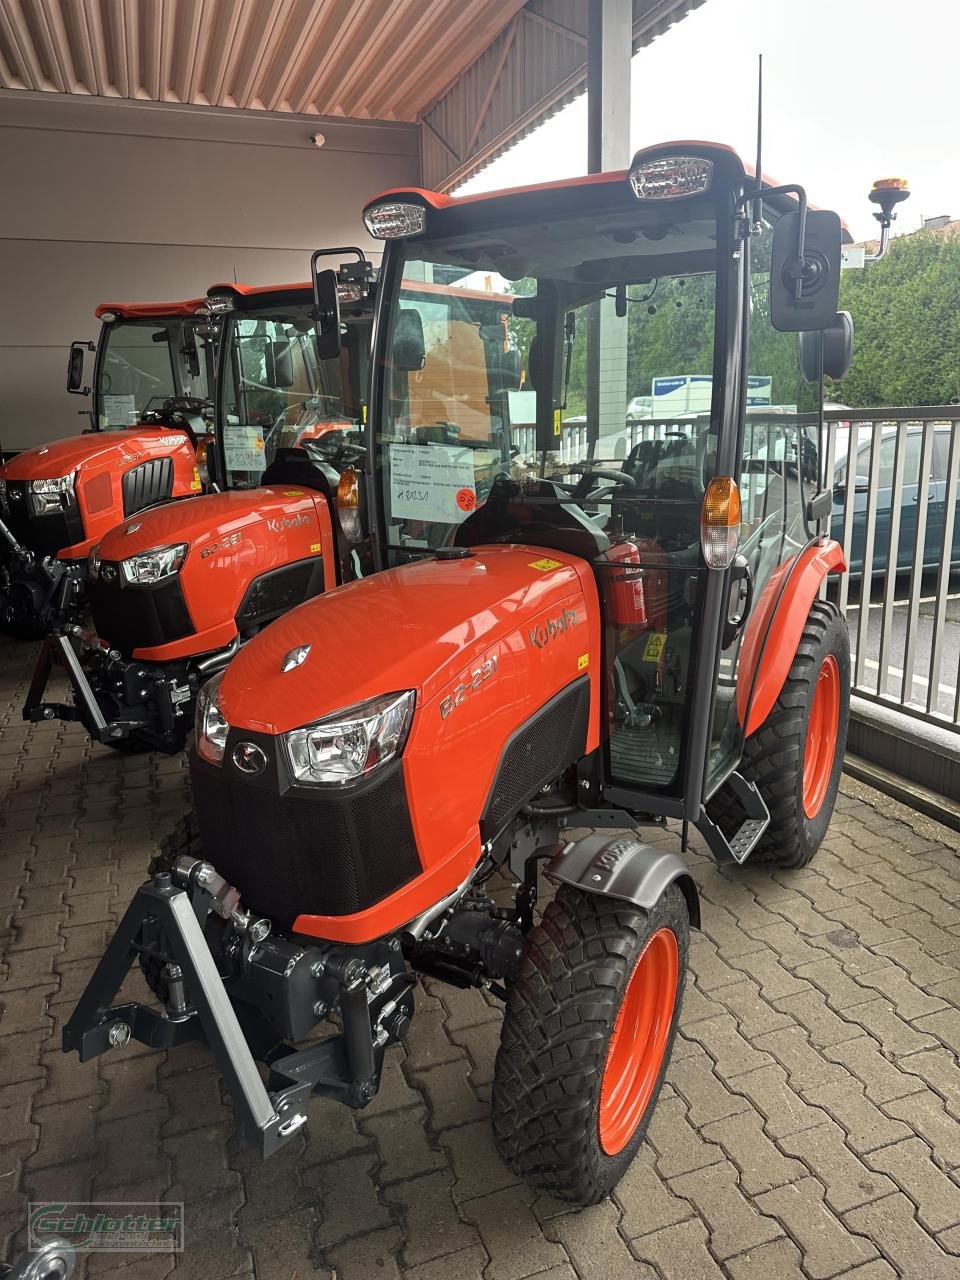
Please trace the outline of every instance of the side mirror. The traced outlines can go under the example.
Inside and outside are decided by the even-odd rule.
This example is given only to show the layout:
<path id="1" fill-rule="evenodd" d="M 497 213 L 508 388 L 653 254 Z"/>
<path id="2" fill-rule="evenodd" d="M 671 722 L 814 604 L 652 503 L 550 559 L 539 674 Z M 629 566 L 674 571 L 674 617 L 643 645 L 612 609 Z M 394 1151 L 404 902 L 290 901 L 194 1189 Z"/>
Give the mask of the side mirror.
<path id="1" fill-rule="evenodd" d="M 277 389 L 285 389 L 290 387 L 294 382 L 292 351 L 291 343 L 287 340 L 280 339 L 269 341 L 266 348 L 266 380 L 271 387 Z"/>
<path id="2" fill-rule="evenodd" d="M 853 321 L 849 312 L 838 312 L 831 324 L 825 329 L 801 332 L 799 340 L 801 369 L 805 380 L 810 383 L 819 382 L 821 376 L 837 381 L 842 379 L 849 370 L 853 354 Z"/>
<path id="3" fill-rule="evenodd" d="M 420 313 L 414 308 L 402 308 L 397 317 L 393 341 L 393 364 L 396 369 L 409 372 L 423 369 L 425 364 L 425 340 Z"/>
<path id="4" fill-rule="evenodd" d="M 338 358 L 341 348 L 340 325 L 340 316 L 337 272 L 331 269 L 318 272 L 314 269 L 313 280 L 315 311 L 314 317 L 317 346 L 319 359 L 323 361 Z"/>
<path id="5" fill-rule="evenodd" d="M 88 341 L 74 341 L 69 348 L 66 389 L 70 393 L 74 394 L 89 395 L 91 388 L 84 385 L 85 352 L 95 350 L 95 344 Z"/>
<path id="6" fill-rule="evenodd" d="M 771 323 L 776 330 L 788 332 L 824 329 L 831 324 L 838 310 L 841 256 L 841 224 L 837 214 L 830 211 L 807 211 L 801 240 L 801 218 L 799 212 L 786 213 L 774 224 L 770 284 Z"/>

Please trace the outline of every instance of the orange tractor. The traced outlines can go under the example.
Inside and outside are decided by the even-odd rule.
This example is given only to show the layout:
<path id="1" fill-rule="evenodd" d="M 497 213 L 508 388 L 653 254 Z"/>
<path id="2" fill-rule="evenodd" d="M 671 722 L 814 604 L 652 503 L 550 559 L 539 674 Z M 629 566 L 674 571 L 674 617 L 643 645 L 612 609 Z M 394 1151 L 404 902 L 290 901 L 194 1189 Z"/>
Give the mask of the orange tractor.
<path id="1" fill-rule="evenodd" d="M 206 450 L 212 422 L 218 324 L 202 298 L 176 303 L 133 304 L 109 303 L 96 308 L 101 324 L 100 343 L 73 342 L 69 353 L 67 391 L 78 394 L 92 394 L 84 382 L 85 353 L 95 349 L 90 429 L 79 436 L 60 439 L 17 454 L 0 469 L 0 625 L 17 636 L 41 636 L 79 600 L 91 545 L 121 520 L 156 504 L 202 492 Z"/>
<path id="2" fill-rule="evenodd" d="M 841 549 L 824 534 L 832 499 L 821 465 L 823 373 L 839 377 L 851 357 L 849 319 L 837 314 L 842 228 L 836 213 L 811 211 L 801 188 L 759 184 L 725 146 L 677 143 L 642 150 L 626 171 L 465 199 L 399 189 L 378 198 L 364 211 L 368 230 L 385 241 L 373 346 L 365 471 L 376 572 L 285 613 L 200 691 L 192 765 L 194 808 L 151 867 L 151 878 L 136 894 L 64 1030 L 63 1046 L 85 1061 L 132 1038 L 160 1048 L 198 1039 L 210 1045 L 242 1120 L 265 1154 L 288 1142 L 306 1122 L 312 1094 L 362 1108 L 377 1094 L 384 1055 L 414 1017 L 413 989 L 421 975 L 485 988 L 505 1001 L 491 1109 L 503 1158 L 535 1186 L 588 1205 L 615 1187 L 641 1142 L 662 1084 L 680 1014 L 690 929 L 699 923 L 698 891 L 681 857 L 643 841 L 644 825 L 674 819 L 698 830 L 719 861 L 801 866 L 816 854 L 835 805 L 848 714 L 848 633 L 837 611 L 819 598 L 826 574 L 844 569 Z M 634 386 L 681 370 L 712 378 L 710 415 L 642 425 L 644 432 L 617 463 L 608 458 L 589 396 L 597 387 L 628 401 L 622 360 L 594 360 L 584 351 L 594 319 L 609 350 L 623 353 Z M 456 292 L 490 284 L 512 299 L 508 345 L 492 323 L 455 334 L 464 314 Z M 563 419 L 585 386 L 591 448 L 578 460 L 565 447 Z M 511 423 L 519 355 L 536 398 L 533 430 Z M 111 1003 L 131 966 L 141 964 L 156 1002 Z M 775 401 L 769 415 L 745 413 L 748 378 L 771 377 Z M 513 908 L 495 905 L 490 878 L 508 870 L 518 885 Z M 318 277 L 321 314 L 335 311 L 335 279 Z M 551 901 L 538 911 L 539 870 L 558 887 Z M 567 826 L 595 833 L 572 841 Z"/>

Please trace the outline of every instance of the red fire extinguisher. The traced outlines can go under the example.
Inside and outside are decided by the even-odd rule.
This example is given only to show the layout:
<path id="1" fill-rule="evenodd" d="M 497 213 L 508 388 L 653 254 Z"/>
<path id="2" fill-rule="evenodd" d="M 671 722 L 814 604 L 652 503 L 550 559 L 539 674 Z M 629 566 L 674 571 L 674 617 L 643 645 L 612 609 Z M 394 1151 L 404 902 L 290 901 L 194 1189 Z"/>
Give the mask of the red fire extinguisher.
<path id="1" fill-rule="evenodd" d="M 643 627 L 647 626 L 647 610 L 640 550 L 632 541 L 624 541 L 615 544 L 608 550 L 606 558 L 619 566 L 623 566 L 628 572 L 614 570 L 611 575 L 612 621 L 618 626 Z"/>

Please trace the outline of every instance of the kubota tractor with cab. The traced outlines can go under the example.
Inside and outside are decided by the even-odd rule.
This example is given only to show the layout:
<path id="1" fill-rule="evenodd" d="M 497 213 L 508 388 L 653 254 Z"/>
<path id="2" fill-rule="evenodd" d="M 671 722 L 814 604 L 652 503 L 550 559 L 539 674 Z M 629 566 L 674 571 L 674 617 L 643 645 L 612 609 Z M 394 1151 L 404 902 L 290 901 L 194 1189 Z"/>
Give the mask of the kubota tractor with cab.
<path id="1" fill-rule="evenodd" d="M 214 439 L 207 461 L 214 491 L 188 503 L 170 504 L 143 512 L 111 529 L 91 548 L 87 588 L 94 631 L 68 624 L 43 642 L 23 713 L 27 720 L 79 719 L 96 740 L 115 748 L 180 751 L 192 724 L 196 692 L 205 679 L 222 669 L 245 641 L 285 610 L 355 575 L 370 554 L 363 541 L 357 464 L 366 454 L 360 438 L 369 354 L 373 282 L 371 265 L 361 257 L 358 268 L 346 266 L 339 281 L 341 326 L 326 358 L 319 358 L 312 286 L 212 286 L 206 304 L 222 323 Z M 72 705 L 43 701 L 53 666 L 63 668 L 72 688 Z"/>
<path id="2" fill-rule="evenodd" d="M 608 1194 L 636 1153 L 659 1094 L 681 1007 L 690 928 L 699 924 L 698 892 L 680 856 L 643 842 L 643 825 L 672 818 L 699 831 L 718 860 L 798 867 L 813 858 L 834 808 L 847 721 L 849 654 L 843 619 L 818 596 L 826 574 L 843 569 L 841 549 L 822 531 L 832 508 L 820 463 L 823 372 L 842 377 L 850 353 L 850 323 L 836 314 L 842 230 L 836 214 L 809 210 L 801 188 L 762 186 L 725 146 L 679 142 L 640 151 L 627 171 L 466 199 L 407 189 L 380 196 L 364 212 L 369 231 L 385 240 L 372 360 L 367 475 L 377 572 L 292 610 L 256 637 L 199 694 L 192 779 L 194 806 L 139 889 L 64 1030 L 64 1046 L 86 1060 L 133 1038 L 161 1048 L 196 1039 L 210 1045 L 245 1125 L 266 1154 L 300 1131 L 314 1093 L 361 1108 L 377 1094 L 384 1054 L 408 1029 L 419 974 L 491 990 L 506 1003 L 492 1098 L 494 1133 L 503 1158 L 534 1185 L 581 1205 Z M 623 409 L 625 372 L 634 386 L 681 370 L 711 378 L 709 419 L 659 423 L 616 465 L 604 459 L 596 393 Z M 535 431 L 511 423 L 513 353 L 484 325 L 448 359 L 460 314 L 454 293 L 486 279 L 514 298 L 509 329 L 535 395 Z M 594 441 L 580 462 L 563 459 L 563 416 L 585 403 Z M 157 1002 L 111 1003 L 129 968 L 139 960 Z M 770 419 L 744 413 L 748 377 L 774 379 Z M 519 882 L 514 908 L 495 906 L 488 880 L 503 867 Z M 538 867 L 558 888 L 539 915 Z M 443 282 L 451 297 L 423 298 L 423 282 Z M 586 839 L 565 839 L 566 826 L 595 829 Z"/>
<path id="3" fill-rule="evenodd" d="M 71 345 L 66 390 L 89 396 L 92 388 L 84 385 L 85 352 L 95 350 L 90 426 L 82 435 L 57 440 L 19 453 L 0 468 L 0 626 L 21 637 L 42 636 L 63 616 L 80 611 L 89 550 L 98 539 L 121 520 L 158 503 L 199 494 L 202 490 L 208 434 L 212 427 L 218 321 L 207 312 L 205 298 L 173 303 L 102 304 L 95 313 L 102 323 L 99 344 L 76 342 Z"/>

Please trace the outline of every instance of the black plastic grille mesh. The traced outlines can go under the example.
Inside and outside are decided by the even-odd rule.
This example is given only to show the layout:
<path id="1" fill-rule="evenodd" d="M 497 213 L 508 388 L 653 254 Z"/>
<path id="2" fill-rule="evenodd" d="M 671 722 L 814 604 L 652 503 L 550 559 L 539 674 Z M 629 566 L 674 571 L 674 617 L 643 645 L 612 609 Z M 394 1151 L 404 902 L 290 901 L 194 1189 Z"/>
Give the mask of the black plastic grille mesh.
<path id="1" fill-rule="evenodd" d="M 244 906 L 287 926 L 300 913 L 342 916 L 369 908 L 412 879 L 421 870 L 404 791 L 402 769 L 392 768 L 382 781 L 354 795 L 325 793 L 280 795 L 208 769 L 194 769 L 194 797 L 202 833 L 204 856 L 240 891 Z"/>
<path id="2" fill-rule="evenodd" d="M 122 488 L 124 513 L 128 516 L 171 497 L 173 488 L 173 467 L 172 458 L 166 457 L 147 461 L 131 469 L 122 477 Z"/>
<path id="3" fill-rule="evenodd" d="M 512 815 L 542 786 L 583 753 L 589 697 L 589 682 L 584 679 L 576 682 L 553 699 L 516 734 L 504 752 L 484 816 L 484 835 L 489 837 L 499 832 Z"/>

